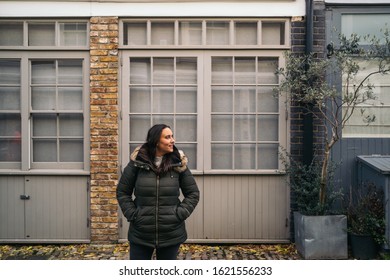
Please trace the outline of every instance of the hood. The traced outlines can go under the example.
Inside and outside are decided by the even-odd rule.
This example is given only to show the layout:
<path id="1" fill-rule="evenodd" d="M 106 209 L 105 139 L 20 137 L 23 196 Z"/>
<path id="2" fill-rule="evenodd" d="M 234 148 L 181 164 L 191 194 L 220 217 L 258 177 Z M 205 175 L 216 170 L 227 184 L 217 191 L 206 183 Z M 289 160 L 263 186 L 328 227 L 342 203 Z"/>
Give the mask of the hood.
<path id="1" fill-rule="evenodd" d="M 174 170 L 180 173 L 183 172 L 187 169 L 188 162 L 188 158 L 187 157 L 182 150 L 178 150 L 175 145 L 174 147 L 174 151 L 164 156 L 168 156 L 170 157 L 171 165 L 174 166 Z M 140 145 L 131 153 L 130 160 L 138 164 L 139 165 L 146 165 L 153 168 L 153 164 L 149 161 L 145 155 L 146 153 L 146 149 L 144 145 Z"/>

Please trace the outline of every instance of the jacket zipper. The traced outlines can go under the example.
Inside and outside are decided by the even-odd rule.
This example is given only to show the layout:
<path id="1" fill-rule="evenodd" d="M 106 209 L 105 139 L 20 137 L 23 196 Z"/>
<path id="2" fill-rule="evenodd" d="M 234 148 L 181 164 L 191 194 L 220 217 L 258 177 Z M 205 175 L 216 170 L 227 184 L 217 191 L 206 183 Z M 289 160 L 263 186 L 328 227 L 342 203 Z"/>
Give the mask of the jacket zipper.
<path id="1" fill-rule="evenodd" d="M 157 193 L 156 198 L 156 247 L 158 247 L 158 218 L 159 200 L 159 189 L 160 181 L 160 177 L 161 176 L 157 175 L 156 192 Z"/>

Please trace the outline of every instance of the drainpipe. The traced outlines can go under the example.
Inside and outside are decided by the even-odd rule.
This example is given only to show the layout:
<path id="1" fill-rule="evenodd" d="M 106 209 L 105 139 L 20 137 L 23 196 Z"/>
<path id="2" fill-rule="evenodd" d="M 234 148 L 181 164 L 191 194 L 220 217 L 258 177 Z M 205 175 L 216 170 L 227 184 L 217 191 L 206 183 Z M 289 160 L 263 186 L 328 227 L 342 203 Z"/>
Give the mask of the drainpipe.
<path id="1" fill-rule="evenodd" d="M 313 158 L 313 115 L 310 113 L 313 107 L 313 104 L 309 103 L 305 104 L 303 118 L 303 163 L 308 165 L 312 162 Z M 313 50 L 313 0 L 306 0 L 306 39 L 305 37 L 306 44 L 305 53 L 310 54 Z"/>

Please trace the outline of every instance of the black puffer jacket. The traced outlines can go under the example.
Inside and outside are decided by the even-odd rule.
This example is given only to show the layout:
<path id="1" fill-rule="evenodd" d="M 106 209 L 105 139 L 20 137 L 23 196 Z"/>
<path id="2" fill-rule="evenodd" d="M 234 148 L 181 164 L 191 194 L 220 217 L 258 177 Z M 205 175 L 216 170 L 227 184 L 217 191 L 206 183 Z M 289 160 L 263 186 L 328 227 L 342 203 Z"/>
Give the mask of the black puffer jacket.
<path id="1" fill-rule="evenodd" d="M 187 239 L 187 234 L 184 221 L 191 215 L 199 200 L 199 191 L 196 183 L 190 171 L 187 167 L 187 157 L 181 152 L 174 148 L 174 152 L 169 154 L 164 160 L 168 160 L 171 167 L 170 171 L 160 174 L 153 164 L 147 160 L 145 148 L 143 146 L 134 151 L 131 156 L 131 160 L 124 170 L 117 187 L 117 198 L 122 211 L 124 215 L 130 223 L 128 235 L 129 241 L 138 244 L 151 247 L 165 247 L 182 243 Z M 180 201 L 179 197 L 181 189 L 184 196 L 184 200 Z M 131 198 L 134 193 L 135 199 Z"/>

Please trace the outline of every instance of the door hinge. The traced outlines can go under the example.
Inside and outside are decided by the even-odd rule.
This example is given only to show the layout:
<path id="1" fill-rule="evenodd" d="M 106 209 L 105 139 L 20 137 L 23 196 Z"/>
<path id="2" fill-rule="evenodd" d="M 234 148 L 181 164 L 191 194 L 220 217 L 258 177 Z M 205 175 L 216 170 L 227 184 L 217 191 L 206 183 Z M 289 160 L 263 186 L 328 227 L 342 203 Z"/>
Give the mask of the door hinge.
<path id="1" fill-rule="evenodd" d="M 90 218 L 87 218 L 87 228 L 91 227 L 90 226 Z"/>
<path id="2" fill-rule="evenodd" d="M 285 227 L 288 227 L 289 223 L 289 219 L 287 218 L 286 217 L 285 223 Z"/>
<path id="3" fill-rule="evenodd" d="M 90 179 L 87 179 L 87 192 L 89 192 L 90 188 Z"/>
<path id="4" fill-rule="evenodd" d="M 119 227 L 122 228 L 123 226 L 123 218 L 119 218 Z"/>

